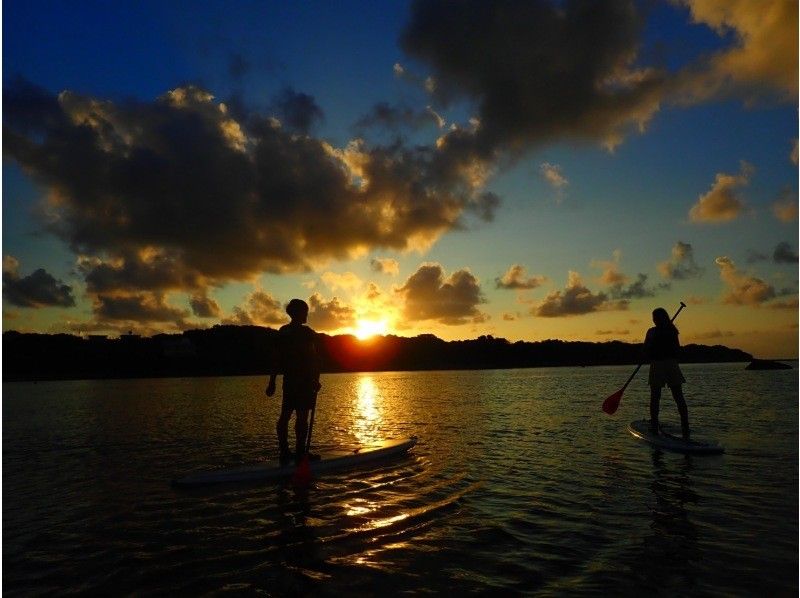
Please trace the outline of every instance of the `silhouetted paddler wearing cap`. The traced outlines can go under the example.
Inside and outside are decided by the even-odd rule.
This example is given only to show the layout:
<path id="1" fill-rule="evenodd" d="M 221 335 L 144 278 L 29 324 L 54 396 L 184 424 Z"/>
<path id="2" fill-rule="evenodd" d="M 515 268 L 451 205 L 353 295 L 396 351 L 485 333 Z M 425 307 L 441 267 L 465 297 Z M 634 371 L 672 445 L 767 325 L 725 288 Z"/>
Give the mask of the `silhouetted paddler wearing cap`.
<path id="1" fill-rule="evenodd" d="M 305 302 L 299 299 L 292 299 L 287 306 L 286 310 L 291 319 L 290 323 L 281 327 L 278 332 L 276 351 L 272 363 L 269 381 L 266 390 L 267 396 L 274 396 L 277 374 L 283 374 L 283 396 L 280 414 L 276 426 L 281 462 L 288 463 L 293 456 L 299 461 L 305 452 L 309 414 L 315 405 L 317 393 L 321 387 L 319 359 L 316 343 L 316 333 L 306 324 L 309 308 Z M 296 451 L 294 455 L 289 450 L 288 437 L 288 424 L 293 412 L 296 412 L 295 430 L 296 442 Z"/>

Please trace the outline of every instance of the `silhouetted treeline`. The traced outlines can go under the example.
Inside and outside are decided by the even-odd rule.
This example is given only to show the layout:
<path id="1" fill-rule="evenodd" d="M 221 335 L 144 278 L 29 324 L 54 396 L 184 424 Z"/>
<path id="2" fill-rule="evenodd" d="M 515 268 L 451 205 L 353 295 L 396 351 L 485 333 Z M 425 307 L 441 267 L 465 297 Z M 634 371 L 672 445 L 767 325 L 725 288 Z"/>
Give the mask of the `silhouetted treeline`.
<path id="1" fill-rule="evenodd" d="M 32 380 L 239 375 L 267 374 L 276 334 L 276 330 L 252 326 L 219 325 L 209 329 L 186 331 L 180 334 L 143 337 L 124 335 L 117 340 L 94 335 L 86 338 L 65 334 L 26 334 L 10 331 L 3 334 L 3 380 Z M 552 340 L 537 342 L 511 341 L 484 335 L 475 340 L 445 341 L 429 334 L 410 338 L 393 336 L 377 337 L 365 342 L 348 335 L 334 336 L 319 334 L 324 372 L 519 368 L 553 366 L 580 366 L 637 364 L 642 356 L 642 345 L 615 341 L 598 343 Z M 746 362 L 753 358 L 749 353 L 721 346 L 687 345 L 682 348 L 681 363 Z"/>

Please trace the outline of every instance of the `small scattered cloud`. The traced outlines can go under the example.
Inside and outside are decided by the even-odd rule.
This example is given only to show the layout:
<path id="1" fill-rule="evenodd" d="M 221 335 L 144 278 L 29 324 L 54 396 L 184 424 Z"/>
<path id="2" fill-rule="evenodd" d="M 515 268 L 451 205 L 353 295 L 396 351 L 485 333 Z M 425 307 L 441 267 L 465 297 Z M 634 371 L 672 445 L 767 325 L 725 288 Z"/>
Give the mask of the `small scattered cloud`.
<path id="1" fill-rule="evenodd" d="M 718 173 L 714 183 L 707 193 L 699 197 L 698 202 L 689 210 L 689 217 L 692 222 L 699 223 L 722 223 L 736 219 L 743 211 L 745 206 L 743 201 L 737 194 L 738 189 L 748 184 L 754 172 L 753 166 L 742 160 L 740 174 L 734 175 L 723 173 Z"/>
<path id="2" fill-rule="evenodd" d="M 798 254 L 792 250 L 790 244 L 786 241 L 778 243 L 773 253 L 773 262 L 781 264 L 798 264 Z"/>
<path id="3" fill-rule="evenodd" d="M 511 289 L 524 290 L 533 289 L 538 287 L 548 280 L 546 276 L 527 276 L 525 267 L 518 264 L 512 264 L 502 276 L 495 279 L 495 285 L 497 289 Z"/>
<path id="4" fill-rule="evenodd" d="M 734 332 L 726 330 L 717 330 L 709 330 L 711 331 L 697 333 L 687 337 L 694 340 L 714 340 L 723 338 L 734 337 Z"/>
<path id="5" fill-rule="evenodd" d="M 489 317 L 478 309 L 478 305 L 485 302 L 478 279 L 467 269 L 458 270 L 447 276 L 439 263 L 424 263 L 396 291 L 404 301 L 403 314 L 408 321 L 434 320 L 445 325 L 459 325 L 471 322 L 484 322 Z"/>
<path id="6" fill-rule="evenodd" d="M 663 262 L 659 263 L 657 267 L 662 276 L 666 279 L 675 280 L 682 280 L 701 277 L 703 270 L 695 261 L 692 245 L 678 240 L 671 250 L 671 258 Z"/>
<path id="7" fill-rule="evenodd" d="M 580 276 L 577 272 L 570 271 L 568 275 L 568 281 L 564 291 L 553 291 L 541 302 L 532 308 L 531 314 L 542 317 L 557 317 L 581 315 L 603 310 L 627 310 L 628 304 L 627 300 L 610 301 L 609 296 L 602 292 L 595 294 L 582 283 Z"/>
<path id="8" fill-rule="evenodd" d="M 599 336 L 624 336 L 630 334 L 630 330 L 626 329 L 616 329 L 612 330 L 597 330 L 595 334 Z"/>
<path id="9" fill-rule="evenodd" d="M 733 261 L 726 256 L 716 258 L 716 263 L 720 270 L 720 277 L 727 287 L 727 291 L 723 296 L 723 303 L 739 305 L 759 306 L 777 296 L 776 292 L 773 286 L 756 277 L 740 272 Z"/>
<path id="10" fill-rule="evenodd" d="M 781 194 L 780 198 L 772 204 L 772 211 L 774 215 L 780 222 L 789 223 L 796 221 L 798 218 L 798 207 L 797 194 L 790 188 L 786 188 Z"/>
<path id="11" fill-rule="evenodd" d="M 794 139 L 793 145 L 792 149 L 790 153 L 790 160 L 793 164 L 798 165 L 798 139 Z"/>
<path id="12" fill-rule="evenodd" d="M 375 272 L 382 273 L 394 276 L 399 274 L 399 264 L 396 259 L 386 258 L 374 258 L 370 260 L 370 268 Z"/>
<path id="13" fill-rule="evenodd" d="M 514 321 L 518 320 L 519 316 L 518 314 L 514 313 L 504 312 L 501 317 L 503 321 Z"/>
<path id="14" fill-rule="evenodd" d="M 280 119 L 281 123 L 289 129 L 306 135 L 316 124 L 324 119 L 324 114 L 322 110 L 317 104 L 314 97 L 287 87 L 272 100 L 272 109 Z"/>
<path id="15" fill-rule="evenodd" d="M 36 270 L 28 276 L 19 276 L 19 261 L 11 255 L 5 255 L 3 259 L 3 269 L 2 273 L 3 287 L 3 300 L 16 307 L 29 308 L 58 307 L 66 308 L 76 306 L 72 287 L 58 280 L 41 268 Z"/>
<path id="16" fill-rule="evenodd" d="M 540 174 L 544 179 L 554 190 L 558 192 L 560 196 L 563 191 L 569 184 L 568 179 L 562 174 L 560 166 L 545 162 L 539 166 Z"/>

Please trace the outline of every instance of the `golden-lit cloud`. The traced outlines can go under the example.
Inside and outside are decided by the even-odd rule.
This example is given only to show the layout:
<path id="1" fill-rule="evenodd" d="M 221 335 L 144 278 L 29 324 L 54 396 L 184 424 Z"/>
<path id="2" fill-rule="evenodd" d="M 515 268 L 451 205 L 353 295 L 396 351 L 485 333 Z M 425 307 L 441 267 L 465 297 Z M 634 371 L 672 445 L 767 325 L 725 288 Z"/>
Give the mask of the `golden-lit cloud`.
<path id="1" fill-rule="evenodd" d="M 280 301 L 273 297 L 270 293 L 257 288 L 246 297 L 243 305 L 234 307 L 231 315 L 222 319 L 222 324 L 276 326 L 288 323 L 289 319 Z"/>
<path id="2" fill-rule="evenodd" d="M 203 293 L 199 293 L 190 297 L 190 304 L 193 314 L 198 317 L 205 318 L 216 318 L 220 316 L 222 311 L 219 305 L 214 299 Z"/>
<path id="3" fill-rule="evenodd" d="M 710 190 L 705 194 L 700 196 L 697 202 L 689 211 L 689 217 L 692 222 L 701 223 L 718 223 L 727 222 L 735 219 L 744 211 L 744 203 L 737 193 L 738 189 L 747 185 L 754 171 L 753 166 L 742 160 L 740 173 L 736 175 L 722 173 L 718 173 Z"/>
<path id="4" fill-rule="evenodd" d="M 356 313 L 353 308 L 335 297 L 327 301 L 318 293 L 314 293 L 308 300 L 310 309 L 308 319 L 309 325 L 316 330 L 329 331 L 353 327 L 356 322 Z"/>
<path id="5" fill-rule="evenodd" d="M 561 291 L 557 290 L 548 294 L 546 298 L 531 309 L 531 314 L 542 317 L 559 317 L 581 315 L 603 310 L 625 310 L 628 306 L 628 300 L 610 301 L 608 295 L 602 292 L 595 294 L 583 284 L 580 275 L 576 272 L 570 271 L 565 289 Z"/>
<path id="6" fill-rule="evenodd" d="M 382 273 L 394 276 L 399 274 L 399 264 L 396 259 L 386 258 L 374 258 L 370 260 L 370 267 L 375 272 Z"/>
<path id="7" fill-rule="evenodd" d="M 726 256 L 716 258 L 716 263 L 720 270 L 720 276 L 727 288 L 727 292 L 722 296 L 723 303 L 738 305 L 758 306 L 776 297 L 776 292 L 773 286 L 759 278 L 740 272 L 733 261 Z"/>
<path id="8" fill-rule="evenodd" d="M 519 264 L 513 264 L 508 269 L 501 277 L 495 278 L 495 285 L 497 289 L 511 289 L 524 290 L 537 288 L 547 281 L 547 277 L 538 275 L 528 276 L 525 267 Z"/>
<path id="9" fill-rule="evenodd" d="M 780 198 L 772 204 L 772 211 L 775 217 L 781 222 L 788 223 L 798 220 L 798 203 L 797 194 L 792 190 L 787 188 L 782 193 Z"/>
<path id="10" fill-rule="evenodd" d="M 345 272 L 340 274 L 335 272 L 327 271 L 322 274 L 321 277 L 322 281 L 333 291 L 339 289 L 352 292 L 363 286 L 363 282 L 357 275 L 352 272 Z"/>
<path id="11" fill-rule="evenodd" d="M 692 245 L 678 240 L 671 250 L 671 258 L 658 264 L 657 269 L 665 279 L 682 280 L 699 277 L 702 275 L 703 269 L 695 262 Z"/>
<path id="12" fill-rule="evenodd" d="M 478 279 L 466 269 L 458 270 L 447 276 L 441 265 L 436 263 L 425 263 L 400 286 L 394 290 L 403 300 L 403 317 L 409 322 L 432 320 L 447 325 L 457 325 L 473 322 L 484 322 L 489 317 L 478 309 L 478 305 L 485 303 Z"/>
<path id="13" fill-rule="evenodd" d="M 763 1 L 741 0 L 679 0 L 688 7 L 693 21 L 710 27 L 721 37 L 731 37 L 731 43 L 708 58 L 694 65 L 685 73 L 684 90 L 697 101 L 735 92 L 750 98 L 774 93 L 783 98 L 796 98 L 798 87 L 798 4 L 796 0 L 775 0 Z"/>

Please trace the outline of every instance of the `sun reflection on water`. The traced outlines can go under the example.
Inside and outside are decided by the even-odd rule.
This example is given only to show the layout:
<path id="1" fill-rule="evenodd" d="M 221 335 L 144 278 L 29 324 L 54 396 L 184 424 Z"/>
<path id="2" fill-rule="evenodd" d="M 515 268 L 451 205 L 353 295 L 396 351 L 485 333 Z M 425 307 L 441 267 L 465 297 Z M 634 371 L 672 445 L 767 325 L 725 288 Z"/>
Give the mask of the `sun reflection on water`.
<path id="1" fill-rule="evenodd" d="M 363 445 L 372 441 L 380 440 L 380 427 L 382 422 L 381 409 L 382 398 L 379 390 L 373 378 L 367 374 L 358 379 L 357 386 L 357 396 L 354 408 L 354 434 Z"/>

